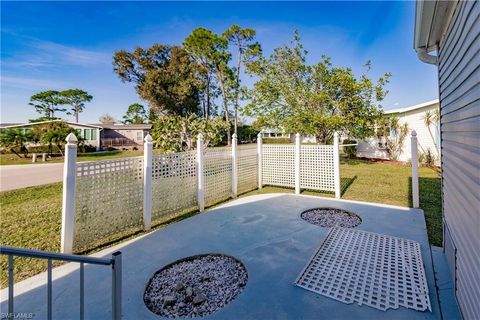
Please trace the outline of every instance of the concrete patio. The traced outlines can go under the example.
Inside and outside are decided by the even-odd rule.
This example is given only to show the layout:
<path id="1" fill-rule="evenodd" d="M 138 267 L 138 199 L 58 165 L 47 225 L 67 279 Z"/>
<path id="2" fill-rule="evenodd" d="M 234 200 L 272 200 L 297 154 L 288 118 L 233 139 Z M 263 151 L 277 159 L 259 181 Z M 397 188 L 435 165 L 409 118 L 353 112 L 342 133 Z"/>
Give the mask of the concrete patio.
<path id="1" fill-rule="evenodd" d="M 244 263 L 248 271 L 249 280 L 245 290 L 223 309 L 207 317 L 211 319 L 424 319 L 442 319 L 435 279 L 433 263 L 422 210 L 309 196 L 285 194 L 267 194 L 238 199 L 162 229 L 102 251 L 93 256 L 107 256 L 119 249 L 123 254 L 123 318 L 128 319 L 156 319 L 160 317 L 148 311 L 143 302 L 143 292 L 150 277 L 163 266 L 183 257 L 210 252 L 223 253 L 236 257 Z M 302 210 L 320 206 L 336 207 L 354 212 L 361 216 L 363 222 L 357 229 L 414 240 L 420 243 L 428 284 L 432 311 L 421 312 L 401 307 L 395 310 L 380 311 L 370 307 L 342 303 L 297 287 L 293 283 L 329 229 L 311 225 L 300 218 Z M 79 319 L 79 278 L 78 265 L 70 263 L 53 270 L 54 319 Z M 86 319 L 106 319 L 111 317 L 111 272 L 110 268 L 88 265 L 85 272 L 85 293 Z M 35 313 L 34 319 L 46 319 L 46 274 L 44 273 L 21 282 L 15 286 L 15 312 Z M 441 277 L 440 286 L 442 309 L 448 310 L 448 319 L 459 318 L 450 286 L 450 278 L 440 251 L 436 251 L 437 260 L 441 265 L 436 277 Z M 7 290 L 2 290 L 2 311 L 6 309 Z"/>

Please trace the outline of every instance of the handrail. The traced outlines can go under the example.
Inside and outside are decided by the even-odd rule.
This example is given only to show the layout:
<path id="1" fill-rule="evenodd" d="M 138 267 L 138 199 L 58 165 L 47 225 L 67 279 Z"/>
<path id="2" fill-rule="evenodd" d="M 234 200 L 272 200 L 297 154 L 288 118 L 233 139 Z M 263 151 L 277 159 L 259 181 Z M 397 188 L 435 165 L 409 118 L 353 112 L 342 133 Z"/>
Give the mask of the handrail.
<path id="1" fill-rule="evenodd" d="M 49 259 L 66 261 L 73 262 L 82 262 L 91 264 L 104 265 L 111 265 L 113 260 L 114 259 L 101 258 L 85 256 L 78 255 L 57 253 L 38 250 L 18 248 L 6 246 L 0 246 L 0 254 L 11 254 L 17 256 L 29 257 L 43 259 Z"/>
<path id="2" fill-rule="evenodd" d="M 79 305 L 80 311 L 80 319 L 84 319 L 84 267 L 85 263 L 91 264 L 112 266 L 112 319 L 116 320 L 121 318 L 121 298 L 122 282 L 121 280 L 122 266 L 121 252 L 117 251 L 112 254 L 112 258 L 101 258 L 68 254 L 57 253 L 38 250 L 27 249 L 4 246 L 0 246 L 0 254 L 4 255 L 8 255 L 8 281 L 9 285 L 8 292 L 8 318 L 14 318 L 14 256 L 28 257 L 42 259 L 47 259 L 47 309 L 48 319 L 52 319 L 53 308 L 52 293 L 52 260 L 59 260 L 80 263 L 80 301 Z"/>

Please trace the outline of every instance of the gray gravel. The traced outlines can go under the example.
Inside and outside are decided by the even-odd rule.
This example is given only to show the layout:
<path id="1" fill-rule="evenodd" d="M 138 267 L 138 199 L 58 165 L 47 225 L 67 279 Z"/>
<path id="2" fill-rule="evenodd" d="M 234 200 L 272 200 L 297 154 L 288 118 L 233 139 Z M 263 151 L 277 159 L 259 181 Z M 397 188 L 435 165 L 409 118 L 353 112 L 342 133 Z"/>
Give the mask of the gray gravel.
<path id="1" fill-rule="evenodd" d="M 324 227 L 329 227 L 338 226 L 348 228 L 352 228 L 357 226 L 361 224 L 362 220 L 359 216 L 353 213 L 349 212 L 345 210 L 333 208 L 315 208 L 302 212 L 301 217 L 305 220 L 312 224 Z"/>
<path id="2" fill-rule="evenodd" d="M 149 310 L 161 316 L 168 317 L 186 317 L 190 318 L 206 316 L 222 308 L 240 294 L 246 286 L 248 278 L 247 272 L 243 264 L 234 258 L 219 254 L 209 254 L 191 257 L 180 260 L 163 268 L 154 275 L 147 286 L 144 295 L 144 301 Z"/>

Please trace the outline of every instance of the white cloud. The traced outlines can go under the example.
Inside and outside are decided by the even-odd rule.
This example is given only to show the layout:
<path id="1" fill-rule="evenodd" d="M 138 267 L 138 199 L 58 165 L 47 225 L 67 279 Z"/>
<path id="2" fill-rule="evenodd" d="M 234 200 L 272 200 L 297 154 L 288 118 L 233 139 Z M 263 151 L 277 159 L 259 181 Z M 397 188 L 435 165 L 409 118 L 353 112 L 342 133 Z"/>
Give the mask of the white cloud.
<path id="1" fill-rule="evenodd" d="M 38 88 L 43 89 L 47 88 L 52 89 L 62 89 L 69 85 L 64 82 L 60 82 L 43 79 L 29 78 L 6 76 L 2 75 L 0 79 L 2 88 L 5 87 L 10 87 L 28 89 L 36 89 Z"/>
<path id="2" fill-rule="evenodd" d="M 111 62 L 111 53 L 102 52 L 100 51 L 88 50 L 53 42 L 30 38 L 27 38 L 23 40 L 24 48 L 22 52 L 17 53 L 2 61 L 2 67 L 23 69 L 26 68 L 39 70 L 39 69 L 59 67 L 59 65 L 91 67 Z"/>

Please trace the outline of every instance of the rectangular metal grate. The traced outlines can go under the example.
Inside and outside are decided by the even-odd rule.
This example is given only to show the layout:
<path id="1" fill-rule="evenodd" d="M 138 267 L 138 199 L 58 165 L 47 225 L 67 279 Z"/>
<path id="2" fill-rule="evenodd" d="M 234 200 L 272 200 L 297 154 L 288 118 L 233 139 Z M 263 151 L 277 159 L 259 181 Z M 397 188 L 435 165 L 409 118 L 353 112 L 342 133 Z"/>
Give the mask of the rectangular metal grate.
<path id="1" fill-rule="evenodd" d="M 360 305 L 364 304 L 384 311 L 390 308 L 396 309 L 400 306 L 421 311 L 431 310 L 428 288 L 419 243 L 415 241 L 368 232 L 345 228 L 333 227 L 314 255 L 296 280 L 295 284 L 303 288 L 348 304 L 356 302 Z"/>

